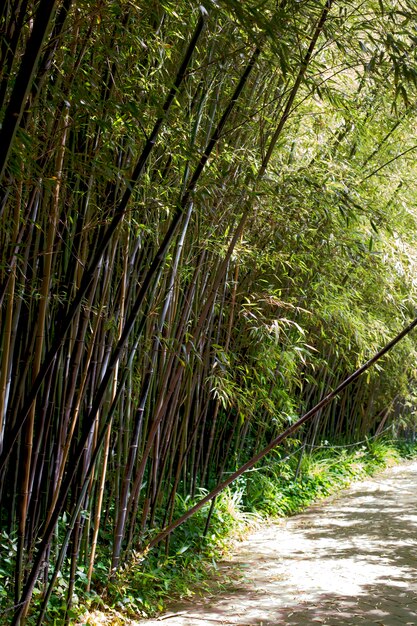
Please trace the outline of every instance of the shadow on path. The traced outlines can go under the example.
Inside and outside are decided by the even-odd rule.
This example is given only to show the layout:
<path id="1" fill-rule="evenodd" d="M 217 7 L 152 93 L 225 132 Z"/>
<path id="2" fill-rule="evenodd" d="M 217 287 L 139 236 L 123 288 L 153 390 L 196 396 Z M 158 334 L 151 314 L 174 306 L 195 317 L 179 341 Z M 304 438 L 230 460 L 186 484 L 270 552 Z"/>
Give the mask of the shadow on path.
<path id="1" fill-rule="evenodd" d="M 337 497 L 310 508 L 304 513 L 256 532 L 239 546 L 230 563 L 222 566 L 224 575 L 231 569 L 232 573 L 242 572 L 242 579 L 234 584 L 228 592 L 215 593 L 209 597 L 177 605 L 172 613 L 155 620 L 144 620 L 136 623 L 151 626 L 164 622 L 169 626 L 187 626 L 193 624 L 232 624 L 244 626 L 255 626 L 326 624 L 334 626 L 361 624 L 385 626 L 417 625 L 417 461 L 401 467 L 392 468 L 375 478 L 357 484 Z"/>

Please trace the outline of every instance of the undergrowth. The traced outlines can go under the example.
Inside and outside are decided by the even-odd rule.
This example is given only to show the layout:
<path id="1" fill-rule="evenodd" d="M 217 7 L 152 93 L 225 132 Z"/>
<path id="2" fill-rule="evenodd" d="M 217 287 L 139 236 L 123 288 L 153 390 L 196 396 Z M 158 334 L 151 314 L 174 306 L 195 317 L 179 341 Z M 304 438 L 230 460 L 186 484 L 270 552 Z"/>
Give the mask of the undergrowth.
<path id="1" fill-rule="evenodd" d="M 274 462 L 252 471 L 243 476 L 245 497 L 244 504 L 247 510 L 254 511 L 265 515 L 282 517 L 297 513 L 313 502 L 346 487 L 353 481 L 363 479 L 388 466 L 417 453 L 417 449 L 411 445 L 391 443 L 386 441 L 367 441 L 359 446 L 332 446 L 325 442 L 311 453 L 304 449 L 288 460 Z"/>
<path id="2" fill-rule="evenodd" d="M 233 486 L 218 497 L 207 532 L 206 525 L 210 505 L 206 506 L 175 532 L 166 555 L 166 545 L 145 557 L 140 556 L 121 572 L 117 581 L 111 584 L 107 591 L 107 602 L 125 614 L 136 615 L 151 615 L 163 609 L 167 600 L 191 596 L 197 591 L 204 592 L 205 582 L 216 568 L 216 561 L 226 553 L 232 537 L 240 536 L 262 518 L 288 516 L 301 511 L 309 505 L 346 487 L 353 481 L 363 479 L 386 467 L 417 454 L 417 446 L 378 440 L 351 447 L 332 447 L 326 442 L 311 452 L 304 450 L 289 458 L 277 459 L 243 475 Z M 178 498 L 176 515 L 180 515 L 194 504 L 205 493 L 201 491 L 196 498 Z M 84 623 L 94 624 L 93 620 Z"/>
<path id="3" fill-rule="evenodd" d="M 378 440 L 351 447 L 332 447 L 326 442 L 312 451 L 304 449 L 286 458 L 273 458 L 269 463 L 246 473 L 233 485 L 218 496 L 208 526 L 207 521 L 210 508 L 209 503 L 175 531 L 170 540 L 147 554 L 135 553 L 111 581 L 108 576 L 109 556 L 102 547 L 98 556 L 95 571 L 95 583 L 100 593 L 85 593 L 85 573 L 79 570 L 76 588 L 77 597 L 72 612 L 74 621 L 84 607 L 84 615 L 76 626 L 126 623 L 126 618 L 150 616 L 163 610 L 167 601 L 191 596 L 195 593 L 204 593 L 210 577 L 216 569 L 216 562 L 226 554 L 232 539 L 241 537 L 263 519 L 293 515 L 312 503 L 338 491 L 354 481 L 363 479 L 386 467 L 417 454 L 417 446 Z M 66 588 L 63 575 L 61 593 L 53 596 L 44 624 L 62 624 L 61 603 L 65 596 Z M 14 548 L 10 539 L 2 536 L 2 544 L 7 543 L 10 555 L 1 564 L 0 595 L 7 593 L 8 569 L 12 567 Z M 201 489 L 195 498 L 177 496 L 175 517 L 179 516 L 196 503 L 206 492 Z"/>

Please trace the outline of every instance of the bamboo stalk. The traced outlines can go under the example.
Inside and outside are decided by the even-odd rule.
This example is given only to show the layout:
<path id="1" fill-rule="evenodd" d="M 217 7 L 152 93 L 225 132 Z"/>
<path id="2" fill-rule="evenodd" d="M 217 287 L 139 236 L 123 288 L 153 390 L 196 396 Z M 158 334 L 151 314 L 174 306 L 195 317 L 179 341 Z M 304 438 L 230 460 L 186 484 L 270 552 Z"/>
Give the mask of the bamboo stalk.
<path id="1" fill-rule="evenodd" d="M 31 35 L 27 43 L 26 48 L 8 105 L 6 109 L 0 133 L 0 185 L 3 180 L 8 160 L 23 113 L 27 97 L 30 90 L 44 41 L 48 33 L 58 4 L 58 0 L 40 0 L 37 11 Z"/>
<path id="2" fill-rule="evenodd" d="M 10 280 L 8 288 L 8 293 L 6 315 L 3 336 L 2 351 L 0 373 L 0 454 L 2 450 L 4 434 L 5 420 L 8 401 L 8 381 L 10 377 L 10 351 L 12 340 L 12 329 L 16 275 L 16 271 L 13 267 L 10 272 Z M 14 209 L 13 228 L 12 241 L 15 242 L 18 237 L 22 195 L 22 183 L 20 183 Z"/>
<path id="3" fill-rule="evenodd" d="M 244 473 L 253 467 L 273 449 L 277 447 L 284 440 L 295 432 L 305 423 L 318 413 L 317 412 L 330 403 L 339 393 L 345 389 L 355 381 L 417 326 L 417 317 L 412 322 L 370 359 L 348 377 L 333 390 L 323 397 L 318 404 L 317 404 L 294 423 L 281 433 L 259 452 L 237 470 L 229 475 L 227 479 L 220 484 L 179 518 L 164 529 L 144 547 L 144 551 L 151 549 L 163 540 L 177 528 L 191 517 L 195 513 L 214 498 L 239 477 Z"/>

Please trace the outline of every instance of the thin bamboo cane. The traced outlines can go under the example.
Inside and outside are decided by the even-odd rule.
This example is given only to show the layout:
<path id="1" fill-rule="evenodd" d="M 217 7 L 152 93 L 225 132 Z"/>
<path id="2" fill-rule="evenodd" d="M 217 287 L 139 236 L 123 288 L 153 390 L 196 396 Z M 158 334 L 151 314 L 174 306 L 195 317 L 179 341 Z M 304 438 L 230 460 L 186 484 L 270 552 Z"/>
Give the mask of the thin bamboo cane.
<path id="1" fill-rule="evenodd" d="M 10 377 L 10 350 L 12 347 L 12 329 L 16 275 L 14 267 L 10 273 L 10 282 L 8 288 L 7 306 L 5 324 L 3 335 L 2 351 L 0 373 L 0 453 L 1 453 L 4 435 L 5 419 L 8 401 L 8 381 Z M 13 230 L 12 241 L 17 241 L 19 230 L 19 221 L 21 208 L 22 190 L 22 183 L 20 183 L 14 209 Z"/>

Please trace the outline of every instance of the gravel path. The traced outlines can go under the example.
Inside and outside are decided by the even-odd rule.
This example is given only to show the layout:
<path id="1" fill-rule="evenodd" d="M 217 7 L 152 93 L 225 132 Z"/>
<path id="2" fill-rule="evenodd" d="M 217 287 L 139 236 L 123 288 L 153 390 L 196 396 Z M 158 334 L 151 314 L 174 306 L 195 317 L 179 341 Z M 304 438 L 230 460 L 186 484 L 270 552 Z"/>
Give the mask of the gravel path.
<path id="1" fill-rule="evenodd" d="M 223 575 L 230 569 L 235 577 L 238 569 L 245 575 L 231 589 L 175 606 L 172 611 L 157 619 L 134 622 L 138 626 L 189 626 L 225 624 L 244 626 L 261 626 L 325 624 L 333 626 L 352 625 L 404 626 L 417 624 L 417 461 L 388 470 L 374 478 L 356 484 L 336 497 L 309 508 L 306 512 L 256 532 L 239 545 L 228 563 L 222 565 Z"/>

